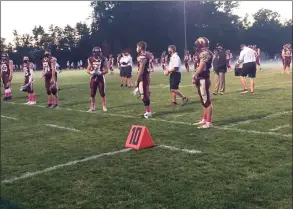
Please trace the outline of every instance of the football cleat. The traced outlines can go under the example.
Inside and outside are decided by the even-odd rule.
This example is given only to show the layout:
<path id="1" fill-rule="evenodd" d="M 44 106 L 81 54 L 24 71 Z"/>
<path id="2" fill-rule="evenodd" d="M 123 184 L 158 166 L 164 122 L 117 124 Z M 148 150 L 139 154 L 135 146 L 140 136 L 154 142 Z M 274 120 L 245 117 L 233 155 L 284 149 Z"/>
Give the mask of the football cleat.
<path id="1" fill-rule="evenodd" d="M 203 119 L 199 121 L 199 122 L 192 124 L 197 126 L 201 125 L 206 124 L 206 121 Z"/>
<path id="2" fill-rule="evenodd" d="M 31 101 L 29 101 L 23 104 L 29 104 L 27 105 L 31 104 Z"/>
<path id="3" fill-rule="evenodd" d="M 52 105 L 53 104 L 48 104 L 47 106 L 49 109 Z"/>
<path id="4" fill-rule="evenodd" d="M 106 106 L 103 106 L 103 111 L 106 112 L 107 112 L 107 110 Z"/>
<path id="5" fill-rule="evenodd" d="M 36 101 L 32 101 L 28 104 L 30 105 L 34 105 L 37 104 Z"/>
<path id="6" fill-rule="evenodd" d="M 58 108 L 59 107 L 58 104 L 54 104 L 53 106 L 52 104 L 52 109 Z"/>
<path id="7" fill-rule="evenodd" d="M 210 123 L 207 123 L 203 124 L 203 125 L 198 127 L 198 129 L 206 129 L 211 128 L 214 126 Z"/>
<path id="8" fill-rule="evenodd" d="M 94 108 L 90 108 L 87 112 L 95 112 L 95 109 Z"/>
<path id="9" fill-rule="evenodd" d="M 144 114 L 144 118 L 151 118 L 152 117 L 152 113 L 151 112 L 147 112 Z"/>

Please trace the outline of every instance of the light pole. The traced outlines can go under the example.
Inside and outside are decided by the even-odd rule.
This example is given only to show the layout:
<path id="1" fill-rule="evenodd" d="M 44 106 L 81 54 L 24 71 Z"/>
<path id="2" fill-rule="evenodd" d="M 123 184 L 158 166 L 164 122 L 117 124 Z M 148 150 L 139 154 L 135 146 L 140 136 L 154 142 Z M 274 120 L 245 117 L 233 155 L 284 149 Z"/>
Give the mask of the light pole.
<path id="1" fill-rule="evenodd" d="M 185 0 L 184 1 L 184 39 L 185 43 L 184 41 L 185 45 L 185 50 L 187 50 L 187 42 L 186 27 L 186 9 Z M 184 52 L 185 54 L 185 51 Z"/>

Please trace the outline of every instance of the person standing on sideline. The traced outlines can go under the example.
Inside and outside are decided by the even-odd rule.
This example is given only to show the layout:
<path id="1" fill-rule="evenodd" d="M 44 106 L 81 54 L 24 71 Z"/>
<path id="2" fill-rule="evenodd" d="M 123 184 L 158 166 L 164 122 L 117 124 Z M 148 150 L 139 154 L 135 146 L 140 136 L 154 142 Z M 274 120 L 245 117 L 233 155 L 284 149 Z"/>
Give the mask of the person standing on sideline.
<path id="1" fill-rule="evenodd" d="M 199 127 L 197 128 L 203 129 L 207 129 L 212 127 L 212 116 L 213 108 L 210 96 L 209 90 L 211 85 L 210 78 L 210 70 L 212 66 L 213 53 L 209 50 L 209 40 L 205 37 L 199 37 L 195 42 L 195 47 L 197 52 L 199 52 L 199 65 L 195 73 L 192 78 L 192 83 L 196 85 L 203 109 L 203 114 L 202 119 L 198 122 L 193 125 L 195 125 Z"/>
<path id="2" fill-rule="evenodd" d="M 217 52 L 215 60 L 215 63 L 213 63 L 214 67 L 215 77 L 215 89 L 213 94 L 216 95 L 217 95 L 220 90 L 220 95 L 224 95 L 225 89 L 225 75 L 227 71 L 226 57 L 226 53 L 223 48 L 220 44 L 217 44 L 216 50 Z"/>
<path id="3" fill-rule="evenodd" d="M 244 89 L 239 93 L 243 94 L 248 93 L 248 90 L 245 78 L 247 75 L 250 79 L 250 93 L 253 94 L 254 94 L 254 80 L 256 76 L 256 62 L 255 51 L 244 44 L 243 44 L 239 47 L 241 47 L 241 50 L 239 58 L 235 66 L 237 68 L 242 62 L 243 64 L 242 71 L 240 76 L 240 80 L 242 85 Z"/>
<path id="4" fill-rule="evenodd" d="M 132 86 L 132 58 L 128 52 L 124 52 L 122 56 L 123 56 L 120 61 L 121 69 L 121 78 L 122 76 L 121 83 L 121 87 L 123 87 L 123 83 L 124 83 L 126 88 L 128 86 L 130 89 Z"/>
<path id="5" fill-rule="evenodd" d="M 168 48 L 168 52 L 170 56 L 170 60 L 168 68 L 164 72 L 164 73 L 167 77 L 170 73 L 170 90 L 173 104 L 175 105 L 177 104 L 176 97 L 177 95 L 182 98 L 183 103 L 182 104 L 183 107 L 189 100 L 188 98 L 181 93 L 179 89 L 179 85 L 181 81 L 181 60 L 176 51 L 176 47 L 174 45 L 170 45 Z"/>

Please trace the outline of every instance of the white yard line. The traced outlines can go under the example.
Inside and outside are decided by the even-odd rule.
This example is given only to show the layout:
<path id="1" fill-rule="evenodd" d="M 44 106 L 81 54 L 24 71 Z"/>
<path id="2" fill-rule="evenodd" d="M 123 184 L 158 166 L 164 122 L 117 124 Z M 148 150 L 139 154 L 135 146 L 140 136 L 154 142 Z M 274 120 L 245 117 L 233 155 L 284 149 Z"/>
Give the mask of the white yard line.
<path id="1" fill-rule="evenodd" d="M 159 148 L 162 148 L 171 150 L 184 152 L 192 154 L 198 154 L 202 153 L 202 152 L 198 150 L 182 149 L 176 147 L 164 145 L 158 145 Z"/>
<path id="2" fill-rule="evenodd" d="M 12 183 L 16 181 L 32 177 L 38 175 L 50 172 L 58 169 L 62 169 L 62 168 L 78 164 L 79 163 L 85 162 L 99 158 L 106 156 L 116 155 L 117 154 L 127 152 L 133 149 L 129 148 L 125 148 L 127 149 L 124 149 L 116 151 L 104 153 L 98 155 L 94 155 L 80 160 L 76 160 L 68 162 L 64 164 L 61 164 L 47 168 L 46 169 L 34 172 L 28 172 L 23 175 L 9 179 L 4 180 L 0 183 Z M 198 154 L 202 153 L 202 152 L 198 150 L 182 149 L 176 147 L 164 145 L 158 145 L 157 147 L 171 150 L 184 152 L 192 154 Z"/>
<path id="3" fill-rule="evenodd" d="M 73 128 L 71 128 L 65 127 L 52 124 L 45 124 L 45 126 L 56 128 L 61 129 L 63 129 L 76 132 L 80 132 L 81 131 Z"/>
<path id="4" fill-rule="evenodd" d="M 273 132 L 264 132 L 252 130 L 247 130 L 234 128 L 224 127 L 216 127 L 214 126 L 215 129 L 226 130 L 238 132 L 245 133 L 257 134 L 262 135 L 280 136 L 283 137 L 292 138 L 292 134 L 284 134 Z"/>
<path id="5" fill-rule="evenodd" d="M 14 120 L 19 120 L 16 118 L 7 116 L 1 115 L 1 118 L 4 118 Z"/>
<path id="6" fill-rule="evenodd" d="M 235 123 L 234 123 L 230 125 L 223 126 L 223 127 L 228 128 L 234 127 L 239 125 L 246 124 L 259 120 L 269 119 L 270 118 L 274 118 L 279 116 L 288 114 L 292 113 L 292 110 L 290 111 L 281 112 L 269 115 L 262 118 L 251 120 L 242 121 Z"/>
<path id="7" fill-rule="evenodd" d="M 290 126 L 288 123 L 287 125 L 279 126 L 276 127 L 272 129 L 269 130 L 271 131 L 276 131 L 281 129 L 290 127 Z"/>
<path id="8" fill-rule="evenodd" d="M 215 126 L 213 127 L 220 130 L 224 130 L 238 132 L 242 133 L 244 132 L 253 134 L 264 135 L 271 135 L 288 137 L 292 137 L 292 135 L 286 135 L 280 134 L 273 132 L 268 132 L 252 131 L 234 128 L 226 127 L 219 127 Z M 180 124 L 184 125 L 193 126 L 193 123 L 177 121 L 166 120 L 162 119 L 154 118 L 150 118 L 152 119 L 145 119 L 145 120 L 162 122 L 174 124 Z M 120 117 L 127 118 L 140 119 L 136 116 L 126 115 L 117 114 L 113 114 L 108 112 L 107 113 L 101 112 L 97 112 L 95 113 L 103 114 L 106 116 Z M 60 107 L 56 110 L 65 110 L 69 111 L 82 112 L 86 113 L 88 111 L 70 109 L 68 108 L 60 108 Z M 10 104 L 23 105 L 25 104 L 17 103 L 10 102 L 6 104 Z M 46 108 L 45 106 L 38 105 L 34 105 L 35 107 L 39 107 Z M 88 114 L 92 114 L 90 113 L 88 113 Z"/>
<path id="9" fill-rule="evenodd" d="M 50 167 L 40 171 L 33 172 L 29 172 L 19 177 L 15 177 L 10 179 L 4 180 L 0 183 L 12 183 L 19 180 L 29 178 L 34 176 L 52 171 L 77 164 L 83 162 L 96 159 L 101 157 L 115 155 L 119 153 L 123 153 L 131 150 L 129 147 L 128 149 L 124 149 L 116 151 L 104 153 L 98 155 L 94 155 L 80 160 L 76 160 L 68 162 L 68 163 L 56 165 L 57 166 Z"/>

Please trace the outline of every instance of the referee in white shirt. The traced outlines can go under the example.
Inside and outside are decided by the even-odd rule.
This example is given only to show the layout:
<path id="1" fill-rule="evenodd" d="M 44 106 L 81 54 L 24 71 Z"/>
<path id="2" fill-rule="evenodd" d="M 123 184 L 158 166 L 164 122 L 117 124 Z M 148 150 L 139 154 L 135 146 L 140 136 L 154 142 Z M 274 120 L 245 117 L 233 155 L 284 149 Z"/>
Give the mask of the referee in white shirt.
<path id="1" fill-rule="evenodd" d="M 122 79 L 121 80 L 121 88 L 123 85 L 123 80 L 124 82 L 126 87 L 128 86 L 129 88 L 133 87 L 132 78 L 132 58 L 128 52 L 125 52 L 124 51 L 123 56 L 120 61 L 120 63 L 121 67 L 120 72 L 121 70 L 120 75 Z"/>
<path id="2" fill-rule="evenodd" d="M 254 94 L 254 79 L 256 76 L 256 62 L 255 51 L 246 46 L 247 45 L 242 44 L 241 47 L 241 52 L 238 60 L 235 67 L 237 68 L 239 65 L 243 63 L 242 71 L 240 76 L 240 80 L 244 90 L 239 93 L 243 94 L 248 93 L 248 90 L 245 78 L 247 75 L 250 79 L 250 93 L 253 94 Z"/>
<path id="3" fill-rule="evenodd" d="M 176 52 L 176 48 L 174 45 L 170 45 L 169 47 L 168 45 L 168 52 L 170 56 L 169 66 L 168 66 L 167 70 L 163 71 L 166 76 L 170 74 L 170 90 L 173 104 L 176 105 L 177 103 L 176 99 L 176 95 L 177 95 L 182 98 L 183 101 L 182 106 L 184 106 L 189 100 L 187 97 L 182 94 L 179 90 L 179 85 L 181 81 L 181 60 L 177 53 Z"/>

